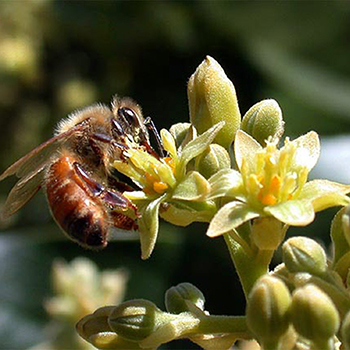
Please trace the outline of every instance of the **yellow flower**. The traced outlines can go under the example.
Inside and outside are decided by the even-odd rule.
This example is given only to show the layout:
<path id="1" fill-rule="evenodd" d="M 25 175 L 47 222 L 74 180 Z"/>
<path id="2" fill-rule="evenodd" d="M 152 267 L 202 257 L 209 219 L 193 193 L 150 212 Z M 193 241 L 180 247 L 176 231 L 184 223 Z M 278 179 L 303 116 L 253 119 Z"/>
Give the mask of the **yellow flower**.
<path id="1" fill-rule="evenodd" d="M 144 259 L 148 258 L 153 250 L 157 238 L 159 222 L 160 206 L 164 203 L 161 215 L 168 221 L 174 224 L 184 226 L 194 221 L 209 221 L 215 211 L 215 204 L 211 201 L 206 201 L 210 186 L 208 181 L 198 172 L 187 167 L 188 163 L 207 149 L 225 123 L 221 122 L 215 125 L 201 135 L 197 136 L 195 128 L 187 125 L 187 135 L 177 147 L 178 136 L 176 131 L 183 131 L 184 125 L 176 125 L 171 129 L 172 133 L 164 129 L 160 133 L 163 145 L 168 156 L 159 159 L 144 149 L 131 144 L 123 154 L 123 159 L 115 160 L 113 166 L 121 173 L 129 177 L 140 189 L 139 191 L 123 192 L 125 196 L 136 203 L 141 215 L 138 221 L 140 234 L 142 257 Z"/>
<path id="2" fill-rule="evenodd" d="M 241 130 L 237 132 L 235 143 L 235 158 L 239 171 L 233 170 L 224 170 L 210 178 L 211 190 L 209 198 L 227 197 L 234 199 L 223 206 L 214 217 L 210 224 L 207 234 L 212 237 L 217 236 L 236 228 L 248 220 L 260 217 L 272 217 L 288 225 L 299 226 L 307 225 L 314 220 L 315 212 L 334 206 L 340 205 L 345 206 L 350 202 L 346 194 L 350 192 L 350 186 L 337 183 L 326 180 L 315 180 L 307 182 L 308 174 L 317 162 L 320 151 L 318 134 L 312 131 L 293 141 L 286 139 L 284 145 L 281 149 L 277 149 L 277 141 L 271 138 L 264 148 L 248 134 Z"/>

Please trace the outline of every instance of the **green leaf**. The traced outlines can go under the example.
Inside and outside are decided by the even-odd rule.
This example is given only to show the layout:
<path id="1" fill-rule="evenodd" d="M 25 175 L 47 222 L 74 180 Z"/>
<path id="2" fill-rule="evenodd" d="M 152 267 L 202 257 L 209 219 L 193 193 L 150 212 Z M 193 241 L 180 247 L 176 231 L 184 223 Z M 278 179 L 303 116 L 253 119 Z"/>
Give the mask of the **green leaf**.
<path id="1" fill-rule="evenodd" d="M 333 206 L 345 205 L 349 204 L 349 198 L 344 195 L 350 192 L 350 186 L 341 184 L 334 182 L 326 180 L 314 180 L 306 183 L 303 187 L 299 195 L 299 198 L 306 199 L 312 202 L 313 207 L 315 212 L 317 212 Z"/>
<path id="2" fill-rule="evenodd" d="M 304 226 L 310 223 L 314 220 L 314 210 L 311 202 L 307 200 L 302 199 L 300 200 L 291 200 L 284 202 L 278 204 L 273 206 L 268 206 L 264 208 L 264 213 L 271 215 L 282 222 L 294 226 Z"/>
<path id="3" fill-rule="evenodd" d="M 255 212 L 246 204 L 242 202 L 236 201 L 232 201 L 223 206 L 217 213 L 214 217 L 210 223 L 207 233 L 208 237 L 216 237 L 229 231 L 239 226 L 245 222 L 251 219 L 258 217 L 259 213 Z"/>
<path id="4" fill-rule="evenodd" d="M 160 204 L 166 199 L 166 194 L 162 195 L 162 196 L 151 202 L 143 209 L 141 213 L 141 217 L 138 222 L 139 226 L 141 246 L 141 255 L 142 259 L 147 259 L 151 254 L 154 248 L 156 241 L 158 233 L 159 224 L 159 220 L 158 216 Z"/>
<path id="5" fill-rule="evenodd" d="M 174 191 L 172 196 L 172 200 L 198 201 L 205 199 L 210 190 L 210 186 L 208 181 L 199 173 L 194 171 L 188 173 L 183 181 L 179 183 Z"/>

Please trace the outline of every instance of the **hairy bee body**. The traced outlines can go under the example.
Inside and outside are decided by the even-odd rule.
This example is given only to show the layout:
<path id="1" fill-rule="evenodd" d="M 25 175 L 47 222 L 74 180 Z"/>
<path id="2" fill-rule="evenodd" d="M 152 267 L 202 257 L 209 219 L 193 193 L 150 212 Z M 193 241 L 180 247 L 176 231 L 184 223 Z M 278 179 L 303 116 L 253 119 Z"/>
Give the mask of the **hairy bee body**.
<path id="1" fill-rule="evenodd" d="M 3 210 L 3 216 L 7 217 L 15 213 L 33 197 L 40 188 L 44 188 L 52 215 L 57 223 L 68 237 L 84 247 L 94 249 L 101 249 L 107 245 L 109 232 L 114 228 L 125 230 L 137 230 L 138 226 L 136 222 L 138 214 L 136 206 L 127 199 L 120 191 L 128 189 L 128 185 L 119 182 L 112 174 L 112 164 L 114 160 L 122 158 L 122 151 L 128 147 L 142 147 L 153 154 L 157 154 L 150 145 L 148 132 L 139 106 L 130 99 L 124 99 L 114 98 L 111 108 L 101 105 L 92 106 L 77 112 L 60 122 L 55 136 L 42 144 L 20 159 L 6 170 L 0 177 L 0 181 L 9 176 L 16 175 L 19 179 L 9 194 Z"/>

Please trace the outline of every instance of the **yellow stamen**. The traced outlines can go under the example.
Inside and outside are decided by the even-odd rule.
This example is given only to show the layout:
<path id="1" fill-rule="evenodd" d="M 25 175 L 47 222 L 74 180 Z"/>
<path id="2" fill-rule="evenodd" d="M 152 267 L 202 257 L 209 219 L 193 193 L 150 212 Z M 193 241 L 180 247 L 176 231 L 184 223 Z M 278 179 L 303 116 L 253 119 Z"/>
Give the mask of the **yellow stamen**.
<path id="1" fill-rule="evenodd" d="M 273 195 L 269 193 L 269 194 L 264 195 L 261 199 L 261 203 L 264 205 L 272 205 L 276 204 L 277 200 L 277 198 Z"/>
<path id="2" fill-rule="evenodd" d="M 271 193 L 277 194 L 279 192 L 281 184 L 281 180 L 279 176 L 275 174 L 271 180 L 270 185 L 270 189 L 269 189 Z"/>
<path id="3" fill-rule="evenodd" d="M 158 194 L 162 194 L 168 189 L 168 185 L 166 183 L 159 181 L 160 182 L 155 182 L 153 183 L 153 187 L 154 191 L 158 193 Z"/>

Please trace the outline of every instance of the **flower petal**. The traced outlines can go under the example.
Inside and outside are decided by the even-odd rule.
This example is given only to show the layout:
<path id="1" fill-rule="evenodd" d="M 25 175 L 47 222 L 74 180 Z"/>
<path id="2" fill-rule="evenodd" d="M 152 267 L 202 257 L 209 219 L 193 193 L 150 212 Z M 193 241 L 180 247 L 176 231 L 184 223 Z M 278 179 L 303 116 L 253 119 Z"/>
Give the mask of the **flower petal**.
<path id="1" fill-rule="evenodd" d="M 210 188 L 209 183 L 201 174 L 195 171 L 193 171 L 188 173 L 183 181 L 178 184 L 172 195 L 172 199 L 178 200 L 193 201 L 197 201 L 205 198 L 209 192 Z"/>
<path id="2" fill-rule="evenodd" d="M 139 226 L 141 246 L 141 255 L 142 259 L 147 259 L 151 254 L 154 248 L 156 241 L 158 233 L 159 223 L 158 213 L 160 204 L 166 199 L 166 194 L 165 194 L 155 200 L 150 202 L 141 212 L 141 217 L 138 222 Z"/>
<path id="3" fill-rule="evenodd" d="M 179 207 L 178 203 L 174 204 L 170 203 L 166 210 L 161 212 L 160 215 L 163 219 L 172 224 L 175 225 L 184 227 L 189 225 L 194 222 L 209 222 L 215 213 L 214 207 L 208 208 L 208 210 L 200 210 L 202 211 L 195 210 L 189 207 L 183 208 Z"/>
<path id="4" fill-rule="evenodd" d="M 280 221 L 289 225 L 296 226 L 304 226 L 310 223 L 314 220 L 315 213 L 312 204 L 309 200 L 302 199 L 298 200 L 291 200 L 284 202 L 278 204 L 273 206 L 268 206 L 264 208 L 264 213 L 271 215 Z"/>
<path id="5" fill-rule="evenodd" d="M 345 185 L 338 183 L 326 180 L 312 180 L 304 185 L 299 195 L 299 198 L 306 199 L 312 202 L 313 207 L 315 212 L 317 212 L 333 206 L 345 205 L 349 204 L 350 199 L 345 195 L 350 192 L 350 185 Z"/>
<path id="6" fill-rule="evenodd" d="M 237 166 L 241 171 L 242 162 L 244 158 L 247 162 L 248 166 L 251 171 L 255 171 L 254 155 L 260 150 L 262 150 L 262 146 L 253 138 L 242 130 L 238 130 L 236 134 L 235 143 L 234 141 L 235 158 Z"/>
<path id="7" fill-rule="evenodd" d="M 237 201 L 232 201 L 223 206 L 217 213 L 211 221 L 208 229 L 207 234 L 210 237 L 216 237 L 237 227 L 249 220 L 259 216 L 259 213 L 252 210 L 247 204 Z"/>
<path id="8" fill-rule="evenodd" d="M 225 196 L 230 196 L 235 197 L 243 192 L 242 184 L 243 185 L 241 174 L 237 171 L 232 169 L 223 169 L 217 173 L 209 178 L 209 183 L 211 187 L 210 193 L 206 199 L 212 199 Z"/>
<path id="9" fill-rule="evenodd" d="M 172 158 L 176 157 L 177 155 L 177 151 L 174 137 L 172 135 L 168 130 L 164 129 L 163 128 L 160 132 L 161 137 L 163 144 L 165 150 L 168 151 Z"/>
<path id="10" fill-rule="evenodd" d="M 313 131 L 308 133 L 292 141 L 292 142 L 296 144 L 297 146 L 296 154 L 294 159 L 295 163 L 291 166 L 301 166 L 306 167 L 309 171 L 314 167 L 318 160 L 320 153 L 320 143 L 319 138 L 317 133 Z"/>
<path id="11" fill-rule="evenodd" d="M 190 161 L 197 156 L 203 152 L 213 141 L 215 137 L 225 124 L 224 122 L 219 122 L 221 123 L 216 124 L 208 130 L 187 144 L 182 151 L 181 156 L 181 168 L 180 172 L 184 171 L 185 168 L 189 161 Z"/>

